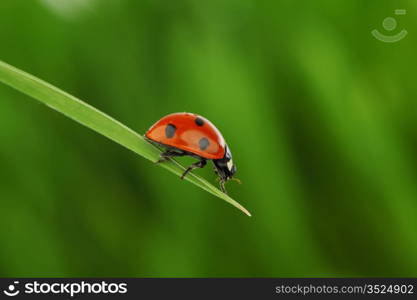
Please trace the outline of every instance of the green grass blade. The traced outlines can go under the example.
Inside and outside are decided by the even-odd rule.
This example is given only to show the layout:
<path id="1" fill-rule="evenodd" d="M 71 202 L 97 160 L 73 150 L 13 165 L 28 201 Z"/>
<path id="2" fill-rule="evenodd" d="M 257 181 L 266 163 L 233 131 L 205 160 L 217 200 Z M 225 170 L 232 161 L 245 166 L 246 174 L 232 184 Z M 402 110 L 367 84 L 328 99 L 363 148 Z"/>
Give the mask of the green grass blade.
<path id="1" fill-rule="evenodd" d="M 118 143 L 149 160 L 153 162 L 157 161 L 161 150 L 149 143 L 140 135 L 116 120 L 84 102 L 50 84 L 1 61 L 0 62 L 0 81 L 31 97 L 40 101 L 55 110 L 99 133 Z M 252 216 L 244 207 L 212 185 L 204 179 L 192 173 L 191 173 L 184 178 L 210 193 L 224 200 L 242 211 L 249 216 Z M 170 171 L 179 176 L 183 173 L 184 169 L 179 163 L 174 160 L 169 161 L 158 165 Z"/>

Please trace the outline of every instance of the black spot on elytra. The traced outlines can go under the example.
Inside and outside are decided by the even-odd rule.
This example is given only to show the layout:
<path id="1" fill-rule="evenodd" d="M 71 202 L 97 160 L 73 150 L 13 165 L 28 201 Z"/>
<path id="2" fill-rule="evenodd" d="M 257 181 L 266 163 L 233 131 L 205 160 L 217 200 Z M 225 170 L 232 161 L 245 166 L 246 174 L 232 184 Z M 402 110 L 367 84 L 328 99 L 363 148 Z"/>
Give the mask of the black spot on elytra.
<path id="1" fill-rule="evenodd" d="M 198 116 L 195 120 L 196 125 L 201 126 L 205 125 L 204 124 L 204 120 L 199 117 Z"/>
<path id="2" fill-rule="evenodd" d="M 207 149 L 207 148 L 209 145 L 210 144 L 207 138 L 203 137 L 205 138 L 201 138 L 199 141 L 199 146 L 201 150 L 203 150 Z"/>
<path id="3" fill-rule="evenodd" d="M 168 124 L 165 129 L 165 134 L 167 138 L 171 138 L 175 135 L 176 129 L 176 127 L 172 124 Z"/>

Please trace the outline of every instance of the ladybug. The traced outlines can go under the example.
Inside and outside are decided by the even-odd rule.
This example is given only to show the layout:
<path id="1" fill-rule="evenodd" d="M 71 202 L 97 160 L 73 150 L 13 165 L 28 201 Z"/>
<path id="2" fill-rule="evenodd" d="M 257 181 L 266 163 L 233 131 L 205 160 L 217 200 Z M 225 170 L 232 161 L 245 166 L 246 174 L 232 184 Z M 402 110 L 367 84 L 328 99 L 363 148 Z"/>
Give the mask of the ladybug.
<path id="1" fill-rule="evenodd" d="M 181 176 L 181 180 L 193 169 L 205 167 L 207 160 L 212 160 L 215 172 L 219 177 L 220 186 L 222 191 L 226 193 L 224 185 L 228 180 L 232 179 L 236 171 L 236 167 L 232 159 L 232 155 L 228 146 L 219 130 L 207 119 L 197 114 L 183 112 L 170 114 L 162 118 L 153 125 L 150 128 L 145 134 L 145 138 L 151 142 L 165 149 L 157 163 L 163 162 L 172 157 L 186 156 L 190 156 L 198 159 L 198 161 L 190 165 Z"/>

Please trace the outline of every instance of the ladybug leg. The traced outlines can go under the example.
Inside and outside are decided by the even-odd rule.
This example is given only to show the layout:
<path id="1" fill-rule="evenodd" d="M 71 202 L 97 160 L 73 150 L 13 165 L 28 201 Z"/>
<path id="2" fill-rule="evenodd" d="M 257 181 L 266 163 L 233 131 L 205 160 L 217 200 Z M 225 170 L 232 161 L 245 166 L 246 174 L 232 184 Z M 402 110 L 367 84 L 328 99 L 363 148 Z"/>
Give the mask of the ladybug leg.
<path id="1" fill-rule="evenodd" d="M 185 154 L 185 153 L 172 150 L 169 149 L 164 152 L 160 154 L 160 157 L 158 161 L 155 162 L 157 163 L 161 163 L 166 161 L 170 158 L 173 157 L 184 156 Z"/>
<path id="2" fill-rule="evenodd" d="M 223 190 L 221 191 L 227 195 L 227 192 L 225 188 L 225 184 L 226 180 L 225 181 L 222 177 L 219 182 L 221 190 Z"/>
<path id="3" fill-rule="evenodd" d="M 181 177 L 181 179 L 185 179 L 183 178 L 192 170 L 198 168 L 202 168 L 206 165 L 207 161 L 205 159 L 201 159 L 201 160 L 189 166 L 184 172 Z"/>

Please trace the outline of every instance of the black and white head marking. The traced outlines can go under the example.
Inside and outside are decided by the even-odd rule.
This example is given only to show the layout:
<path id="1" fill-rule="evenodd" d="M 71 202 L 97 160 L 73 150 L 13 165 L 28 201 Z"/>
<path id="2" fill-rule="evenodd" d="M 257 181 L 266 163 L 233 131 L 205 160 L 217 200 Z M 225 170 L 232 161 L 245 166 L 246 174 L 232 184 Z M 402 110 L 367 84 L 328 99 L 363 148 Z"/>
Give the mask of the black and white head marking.
<path id="1" fill-rule="evenodd" d="M 236 166 L 235 166 L 233 161 L 231 152 L 228 146 L 226 144 L 225 149 L 225 154 L 223 158 L 221 159 L 213 160 L 216 170 L 220 178 L 224 181 L 226 181 L 233 177 L 233 176 L 236 171 Z"/>

